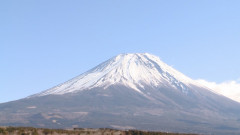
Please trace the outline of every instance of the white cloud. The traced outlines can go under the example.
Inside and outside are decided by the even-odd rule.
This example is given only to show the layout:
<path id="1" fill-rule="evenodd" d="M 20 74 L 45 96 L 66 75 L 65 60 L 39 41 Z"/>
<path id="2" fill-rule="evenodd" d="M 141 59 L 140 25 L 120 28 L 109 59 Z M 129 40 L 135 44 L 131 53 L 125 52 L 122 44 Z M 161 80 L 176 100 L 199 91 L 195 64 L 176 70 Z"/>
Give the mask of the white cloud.
<path id="1" fill-rule="evenodd" d="M 209 82 L 205 80 L 200 79 L 195 81 L 199 82 L 198 83 L 202 84 L 207 87 L 211 89 L 215 92 L 221 94 L 238 102 L 240 102 L 240 79 L 239 79 L 236 81 L 228 81 L 220 83 L 213 82 Z"/>

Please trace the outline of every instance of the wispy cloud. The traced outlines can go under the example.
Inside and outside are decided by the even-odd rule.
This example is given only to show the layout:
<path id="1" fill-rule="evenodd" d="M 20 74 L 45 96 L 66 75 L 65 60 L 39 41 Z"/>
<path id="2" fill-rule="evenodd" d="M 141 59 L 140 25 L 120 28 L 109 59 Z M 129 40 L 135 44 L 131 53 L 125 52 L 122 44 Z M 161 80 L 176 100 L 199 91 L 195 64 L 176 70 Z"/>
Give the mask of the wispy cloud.
<path id="1" fill-rule="evenodd" d="M 239 79 L 236 81 L 228 81 L 220 83 L 213 82 L 209 82 L 205 80 L 201 79 L 197 80 L 196 81 L 201 84 L 202 84 L 207 87 L 211 89 L 215 92 L 221 94 L 238 102 L 240 102 L 240 79 Z"/>

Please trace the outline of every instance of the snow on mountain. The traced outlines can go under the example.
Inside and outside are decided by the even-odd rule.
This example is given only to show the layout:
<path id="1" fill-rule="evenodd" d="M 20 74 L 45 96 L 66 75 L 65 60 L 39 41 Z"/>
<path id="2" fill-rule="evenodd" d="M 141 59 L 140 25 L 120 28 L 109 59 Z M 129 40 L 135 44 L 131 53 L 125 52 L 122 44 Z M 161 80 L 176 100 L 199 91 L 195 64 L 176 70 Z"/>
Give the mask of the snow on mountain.
<path id="1" fill-rule="evenodd" d="M 172 86 L 180 90 L 187 95 L 188 91 L 188 86 L 191 84 L 195 84 L 195 82 L 181 73 L 169 66 L 163 62 L 156 56 L 146 53 L 131 53 L 127 54 L 121 54 L 114 57 L 106 61 L 85 73 L 82 74 L 64 83 L 52 88 L 35 95 L 36 96 L 42 96 L 52 94 L 62 94 L 74 92 L 78 92 L 83 90 L 90 89 L 96 87 L 102 87 L 106 88 L 114 84 L 119 84 L 124 85 L 133 89 L 142 94 L 143 94 L 140 88 L 144 88 L 146 85 L 151 87 L 168 86 Z"/>

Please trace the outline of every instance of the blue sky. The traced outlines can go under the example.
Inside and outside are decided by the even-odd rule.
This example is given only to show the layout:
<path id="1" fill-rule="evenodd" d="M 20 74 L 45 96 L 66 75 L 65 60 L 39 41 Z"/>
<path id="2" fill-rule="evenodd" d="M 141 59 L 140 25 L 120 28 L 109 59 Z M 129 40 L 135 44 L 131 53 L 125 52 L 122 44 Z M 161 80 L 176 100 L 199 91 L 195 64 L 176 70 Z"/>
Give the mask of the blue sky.
<path id="1" fill-rule="evenodd" d="M 104 61 L 112 57 L 121 53 L 147 52 L 158 56 L 165 62 L 181 72 L 194 79 L 203 79 L 208 81 L 220 83 L 226 81 L 240 79 L 240 52 L 240 15 L 239 0 L 167 0 L 100 0 L 73 0 L 69 1 L 65 0 L 43 0 L 39 1 L 29 0 L 8 0 L 6 1 L 0 1 L 0 58 L 1 65 L 0 84 L 0 102 L 4 102 L 19 99 L 38 92 L 45 90 L 65 81 L 82 73 Z"/>

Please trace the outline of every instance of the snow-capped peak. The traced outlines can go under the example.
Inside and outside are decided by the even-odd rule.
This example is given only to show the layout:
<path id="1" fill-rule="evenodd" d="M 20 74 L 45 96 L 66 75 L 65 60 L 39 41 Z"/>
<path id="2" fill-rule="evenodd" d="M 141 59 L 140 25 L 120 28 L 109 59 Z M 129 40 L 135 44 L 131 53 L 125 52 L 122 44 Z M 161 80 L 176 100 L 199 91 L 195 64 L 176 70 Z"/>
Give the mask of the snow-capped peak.
<path id="1" fill-rule="evenodd" d="M 101 87 L 106 88 L 110 86 L 115 84 L 119 84 L 124 85 L 133 89 L 140 93 L 142 93 L 141 89 L 144 89 L 144 86 L 156 87 L 163 86 L 168 86 L 170 85 L 180 90 L 184 93 L 188 92 L 187 85 L 194 83 L 192 80 L 163 62 L 156 56 L 146 53 L 131 53 L 127 54 L 121 54 L 114 57 L 106 61 L 92 69 L 64 83 L 50 89 L 42 92 L 35 96 L 42 96 L 52 94 L 62 94 L 74 92 L 78 92 L 84 90 L 86 90 L 97 87 Z"/>

